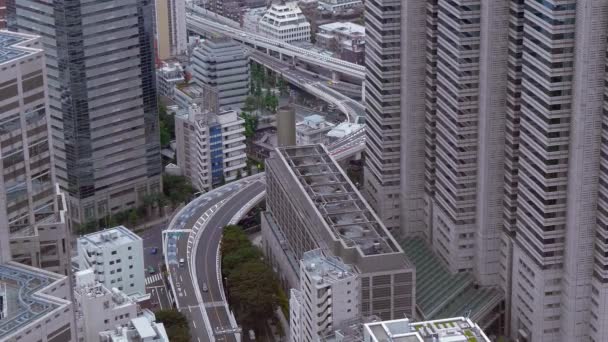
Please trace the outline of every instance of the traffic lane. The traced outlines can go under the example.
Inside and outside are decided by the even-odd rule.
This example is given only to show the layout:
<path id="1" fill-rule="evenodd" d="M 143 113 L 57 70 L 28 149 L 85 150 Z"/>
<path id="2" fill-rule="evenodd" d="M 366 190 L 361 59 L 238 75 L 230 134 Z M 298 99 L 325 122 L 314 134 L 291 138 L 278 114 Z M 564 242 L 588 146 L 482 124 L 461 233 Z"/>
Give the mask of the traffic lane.
<path id="1" fill-rule="evenodd" d="M 204 302 L 209 304 L 207 311 L 211 326 L 214 330 L 218 328 L 222 329 L 231 327 L 229 316 L 224 306 L 219 304 L 223 298 L 217 276 L 217 251 L 222 235 L 222 228 L 227 225 L 237 212 L 262 191 L 264 190 L 265 184 L 258 181 L 245 189 L 237 196 L 232 198 L 222 205 L 218 211 L 210 219 L 205 227 L 204 234 L 200 239 L 204 241 L 203 250 L 199 244 L 196 260 L 203 261 L 197 264 L 197 271 L 199 275 L 199 289 L 203 289 L 206 284 L 208 290 L 202 293 Z M 224 341 L 229 342 L 236 341 L 234 335 L 224 335 Z"/>
<path id="2" fill-rule="evenodd" d="M 191 341 L 202 342 L 210 342 L 209 336 L 206 328 L 204 322 L 203 314 L 200 308 L 196 307 L 188 307 L 179 309 L 179 311 L 185 315 L 190 325 Z"/>
<path id="3" fill-rule="evenodd" d="M 264 190 L 266 184 L 258 181 L 239 193 L 239 195 L 232 198 L 221 206 L 219 210 L 211 217 L 207 223 L 203 234 L 200 239 L 204 244 L 202 250 L 200 244 L 197 253 L 197 268 L 199 284 L 199 288 L 203 289 L 203 283 L 206 282 L 208 288 L 207 292 L 203 293 L 203 300 L 213 302 L 221 300 L 222 296 L 221 290 L 218 283 L 216 266 L 217 258 L 217 249 L 220 243 L 223 227 L 227 225 L 237 212 L 256 196 Z"/>

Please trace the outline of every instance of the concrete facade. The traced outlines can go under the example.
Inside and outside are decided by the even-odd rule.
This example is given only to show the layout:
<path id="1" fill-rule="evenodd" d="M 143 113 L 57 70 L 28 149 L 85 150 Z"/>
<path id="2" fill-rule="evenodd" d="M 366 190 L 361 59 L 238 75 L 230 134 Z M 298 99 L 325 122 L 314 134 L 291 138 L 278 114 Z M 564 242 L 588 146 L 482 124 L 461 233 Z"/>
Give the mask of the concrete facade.
<path id="1" fill-rule="evenodd" d="M 227 109 L 240 110 L 244 104 L 249 91 L 249 65 L 248 58 L 243 49 L 239 44 L 229 39 L 221 38 L 209 39 L 202 43 L 200 47 L 194 49 L 192 56 L 192 60 L 193 78 L 195 82 L 204 87 L 209 87 L 216 91 L 218 95 L 218 107 L 221 109 Z"/>
<path id="2" fill-rule="evenodd" d="M 305 253 L 300 263 L 300 285 L 299 290 L 292 290 L 290 300 L 290 333 L 289 337 L 291 342 L 299 342 L 316 341 L 351 322 L 359 317 L 359 283 L 358 276 L 351 267 L 342 263 L 340 259 L 335 257 L 326 257 L 321 250 L 313 250 Z"/>
<path id="3" fill-rule="evenodd" d="M 0 182 L 0 191 L 3 197 L 2 206 L 3 216 L 7 218 L 8 226 L 4 228 L 10 236 L 10 250 L 13 260 L 29 265 L 68 275 L 70 271 L 70 261 L 69 252 L 70 236 L 65 199 L 57 188 L 51 148 L 51 129 L 47 91 L 47 76 L 44 53 L 40 37 L 4 31 L 0 31 L 0 66 L 4 70 L 0 75 L 1 92 L 0 105 L 0 139 L 3 147 L 0 156 L 2 163 Z M 3 251 L 8 254 L 8 248 Z M 4 242 L 9 243 L 8 238 Z"/>
<path id="4" fill-rule="evenodd" d="M 78 239 L 78 261 L 80 270 L 92 269 L 95 274 L 95 279 L 109 289 L 115 288 L 131 296 L 142 296 L 146 293 L 145 288 L 145 273 L 144 266 L 143 241 L 140 237 L 122 225 L 114 228 L 108 229 L 83 236 Z"/>
<path id="5" fill-rule="evenodd" d="M 185 11 L 185 0 L 156 0 L 155 13 L 156 25 L 155 29 L 157 45 L 157 53 L 159 58 L 163 60 L 183 54 L 187 51 Z"/>
<path id="6" fill-rule="evenodd" d="M 40 35 L 45 50 L 48 81 L 49 109 L 52 123 L 53 147 L 57 178 L 62 188 L 69 196 L 68 201 L 72 220 L 77 223 L 94 222 L 110 214 L 136 207 L 148 193 L 160 192 L 161 165 L 154 58 L 154 3 L 146 0 L 131 0 L 109 3 L 103 6 L 95 6 L 84 0 L 69 0 L 61 2 L 35 3 L 24 0 L 15 0 L 9 10 L 11 18 L 10 28 L 16 31 Z"/>
<path id="7" fill-rule="evenodd" d="M 321 248 L 329 255 L 340 257 L 344 263 L 351 265 L 360 276 L 361 284 L 359 294 L 360 301 L 359 314 L 364 316 L 375 315 L 389 319 L 395 317 L 414 316 L 415 301 L 414 284 L 414 269 L 406 258 L 401 248 L 375 215 L 335 161 L 330 157 L 323 145 L 302 146 L 277 148 L 275 155 L 266 160 L 267 184 L 267 209 L 276 224 L 275 228 L 280 230 L 280 244 L 264 246 L 272 251 L 272 255 L 285 255 L 284 249 L 289 250 L 296 259 L 301 259 L 306 251 Z"/>
<path id="8" fill-rule="evenodd" d="M 205 110 L 194 103 L 185 110 L 180 110 L 175 116 L 176 138 L 176 154 L 177 164 L 182 172 L 199 191 L 208 191 L 218 185 L 247 175 L 247 157 L 245 151 L 244 120 L 238 117 L 237 113 L 232 110 L 223 110 L 218 113 Z"/>
<path id="9" fill-rule="evenodd" d="M 258 22 L 258 32 L 263 35 L 268 37 L 290 42 L 303 41 L 310 42 L 311 32 L 310 24 L 295 1 L 272 4 Z"/>

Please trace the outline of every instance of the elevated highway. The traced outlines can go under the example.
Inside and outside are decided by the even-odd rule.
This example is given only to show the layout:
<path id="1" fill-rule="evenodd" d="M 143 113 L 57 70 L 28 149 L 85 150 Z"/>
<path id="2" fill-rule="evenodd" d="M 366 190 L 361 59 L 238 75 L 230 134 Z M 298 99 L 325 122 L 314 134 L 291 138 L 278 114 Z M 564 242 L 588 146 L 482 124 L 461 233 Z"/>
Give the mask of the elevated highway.
<path id="1" fill-rule="evenodd" d="M 362 80 L 365 78 L 365 67 L 298 47 L 277 39 L 268 38 L 258 34 L 244 31 L 240 28 L 238 23 L 216 14 L 198 6 L 191 4 L 187 6 L 186 22 L 187 29 L 191 31 L 202 35 L 215 34 L 221 34 L 254 48 L 276 53 L 280 56 L 288 56 L 307 63 L 318 66 Z"/>
<path id="2" fill-rule="evenodd" d="M 228 224 L 238 222 L 249 209 L 261 201 L 265 195 L 265 174 L 259 173 L 222 186 L 202 195 L 189 203 L 176 214 L 163 234 L 163 251 L 172 293 L 176 307 L 187 316 L 190 323 L 193 340 L 198 342 L 217 341 L 236 342 L 241 340 L 239 327 L 227 303 L 222 282 L 219 248 L 223 227 Z M 359 152 L 363 149 L 365 138 L 364 129 L 360 129 L 330 145 L 329 148 L 335 159 L 342 159 Z"/>

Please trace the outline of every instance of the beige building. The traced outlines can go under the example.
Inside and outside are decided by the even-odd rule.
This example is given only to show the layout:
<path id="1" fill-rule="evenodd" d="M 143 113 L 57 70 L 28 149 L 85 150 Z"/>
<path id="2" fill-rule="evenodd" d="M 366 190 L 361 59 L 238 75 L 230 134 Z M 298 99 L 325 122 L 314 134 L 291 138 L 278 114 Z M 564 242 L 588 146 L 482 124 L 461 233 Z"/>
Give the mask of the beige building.
<path id="1" fill-rule="evenodd" d="M 185 0 L 155 0 L 156 4 L 155 9 L 156 28 L 155 26 L 157 57 L 162 60 L 177 56 L 186 52 L 187 48 L 186 39 L 185 6 Z"/>
<path id="2" fill-rule="evenodd" d="M 351 265 L 360 278 L 358 313 L 363 316 L 376 315 L 384 319 L 415 316 L 415 271 L 399 245 L 380 221 L 337 163 L 328 153 L 324 145 L 309 145 L 277 148 L 274 155 L 266 160 L 267 188 L 267 212 L 263 215 L 262 230 L 265 251 L 271 263 L 283 276 L 290 287 L 299 288 L 293 276 L 298 274 L 297 261 L 304 257 L 305 252 L 320 248 L 328 254 L 341 258 L 345 264 Z"/>

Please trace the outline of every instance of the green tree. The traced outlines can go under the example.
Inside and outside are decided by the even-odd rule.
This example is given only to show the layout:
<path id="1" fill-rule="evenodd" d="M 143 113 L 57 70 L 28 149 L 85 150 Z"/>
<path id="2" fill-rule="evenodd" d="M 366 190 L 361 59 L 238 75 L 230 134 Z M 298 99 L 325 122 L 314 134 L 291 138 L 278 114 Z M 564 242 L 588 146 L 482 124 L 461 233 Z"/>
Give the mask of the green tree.
<path id="1" fill-rule="evenodd" d="M 275 287 L 268 284 L 275 284 L 276 280 L 274 274 L 263 262 L 256 260 L 239 265 L 231 274 L 228 280 L 229 293 L 233 301 L 241 321 L 250 326 L 257 326 L 268 318 L 274 316 L 274 309 L 278 304 L 278 300 Z"/>
<path id="2" fill-rule="evenodd" d="M 257 129 L 258 123 L 258 117 L 250 114 L 246 112 L 242 112 L 240 116 L 245 121 L 244 124 L 245 130 L 244 134 L 246 138 L 250 138 L 254 136 Z"/>
<path id="3" fill-rule="evenodd" d="M 240 226 L 236 225 L 228 225 L 224 227 L 220 246 L 222 255 L 225 255 L 237 250 L 250 246 L 251 244 L 246 235 Z"/>
<path id="4" fill-rule="evenodd" d="M 191 338 L 187 318 L 182 313 L 176 310 L 170 310 L 166 309 L 155 312 L 157 322 L 163 323 L 167 331 L 168 337 L 171 342 L 189 342 Z"/>
<path id="5" fill-rule="evenodd" d="M 168 146 L 171 140 L 171 134 L 168 129 L 166 124 L 162 121 L 161 120 L 159 125 L 160 129 L 160 142 L 161 146 Z"/>
<path id="6" fill-rule="evenodd" d="M 256 109 L 257 109 L 256 101 L 255 97 L 251 96 L 248 96 L 245 100 L 245 105 L 244 103 L 243 111 L 248 112 L 252 112 Z"/>
<path id="7" fill-rule="evenodd" d="M 196 191 L 187 178 L 182 176 L 176 176 L 167 174 L 163 174 L 163 191 L 164 195 L 168 198 L 172 205 L 175 206 L 180 203 L 188 201 Z"/>
<path id="8" fill-rule="evenodd" d="M 128 217 L 128 221 L 131 226 L 134 226 L 137 222 L 139 218 L 139 216 L 136 209 L 131 209 L 129 212 Z"/>
<path id="9" fill-rule="evenodd" d="M 230 252 L 222 255 L 222 270 L 226 276 L 230 277 L 233 271 L 238 268 L 238 266 L 244 263 L 251 261 L 259 260 L 262 256 L 261 251 L 257 247 L 251 246 L 247 246 Z"/>
<path id="10" fill-rule="evenodd" d="M 282 73 L 281 75 L 280 73 L 279 79 L 277 83 L 277 86 L 281 95 L 283 96 L 287 94 L 287 86 Z"/>

